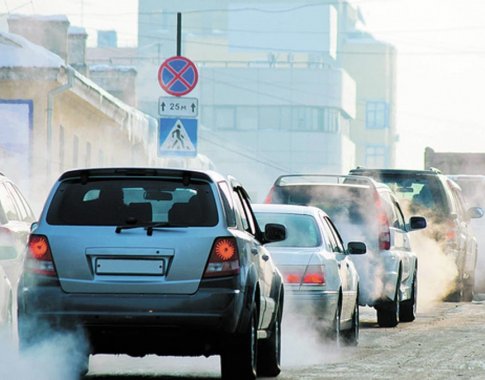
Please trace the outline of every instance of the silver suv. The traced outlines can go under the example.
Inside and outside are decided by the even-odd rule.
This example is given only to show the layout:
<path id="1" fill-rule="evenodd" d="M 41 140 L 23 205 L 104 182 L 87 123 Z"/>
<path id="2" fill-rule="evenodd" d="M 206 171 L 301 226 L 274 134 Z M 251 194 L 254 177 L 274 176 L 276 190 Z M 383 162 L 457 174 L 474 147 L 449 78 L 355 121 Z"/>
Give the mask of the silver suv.
<path id="1" fill-rule="evenodd" d="M 400 322 L 412 322 L 416 315 L 417 285 L 417 257 L 411 248 L 409 232 L 427 227 L 424 217 L 412 217 L 406 222 L 397 199 L 387 186 L 365 177 L 330 175 L 282 175 L 276 181 L 266 199 L 266 203 L 304 204 L 318 207 L 325 211 L 333 221 L 345 242 L 356 241 L 364 241 L 367 247 L 367 254 L 351 257 L 359 275 L 360 286 L 359 291 L 359 304 L 371 306 L 377 310 L 377 319 L 380 327 L 394 327 Z"/>
<path id="2" fill-rule="evenodd" d="M 38 329 L 44 324 L 51 328 L 72 331 L 85 331 L 89 348 L 80 362 L 80 370 L 86 372 L 89 354 L 170 355 L 221 355 L 222 377 L 226 379 L 254 379 L 256 375 L 275 376 L 280 372 L 280 337 L 284 290 L 281 276 L 263 244 L 285 239 L 285 227 L 271 223 L 264 232 L 260 231 L 244 188 L 233 178 L 228 179 L 214 172 L 182 170 L 126 168 L 77 170 L 64 173 L 54 185 L 35 229 L 30 236 L 28 252 L 18 294 L 20 347 L 25 347 L 47 338 L 51 330 Z"/>

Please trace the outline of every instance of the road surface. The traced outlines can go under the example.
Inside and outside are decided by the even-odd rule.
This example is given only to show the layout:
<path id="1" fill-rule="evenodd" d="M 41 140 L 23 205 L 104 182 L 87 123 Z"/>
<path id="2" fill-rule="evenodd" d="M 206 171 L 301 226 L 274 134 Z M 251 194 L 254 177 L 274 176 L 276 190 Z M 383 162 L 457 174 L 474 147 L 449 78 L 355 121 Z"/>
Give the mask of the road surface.
<path id="1" fill-rule="evenodd" d="M 453 378 L 474 379 L 485 379 L 485 304 L 480 301 L 470 303 L 439 303 L 423 312 L 418 312 L 418 319 L 412 323 L 401 324 L 396 328 L 378 328 L 376 321 L 375 310 L 368 308 L 361 308 L 361 338 L 358 346 L 337 348 L 331 343 L 321 344 L 308 327 L 307 321 L 302 321 L 292 316 L 287 316 L 283 323 L 283 370 L 278 380 L 334 379 L 449 379 Z M 90 371 L 85 380 L 133 380 L 137 379 L 170 380 L 199 379 L 210 380 L 219 379 L 219 357 L 203 358 L 160 358 L 151 356 L 139 359 L 122 356 L 97 355 L 91 358 Z"/>

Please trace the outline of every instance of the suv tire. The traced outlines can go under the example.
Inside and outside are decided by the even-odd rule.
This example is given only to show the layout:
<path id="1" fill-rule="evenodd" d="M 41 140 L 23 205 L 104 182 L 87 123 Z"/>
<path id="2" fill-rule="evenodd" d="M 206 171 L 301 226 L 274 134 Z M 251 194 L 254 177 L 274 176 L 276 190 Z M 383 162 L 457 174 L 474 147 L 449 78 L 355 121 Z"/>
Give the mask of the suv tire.
<path id="1" fill-rule="evenodd" d="M 256 307 L 253 305 L 251 312 L 250 320 L 247 327 L 247 331 L 240 336 L 231 344 L 225 347 L 225 351 L 221 354 L 221 377 L 225 380 L 256 380 L 257 364 L 257 354 L 258 342 L 257 338 L 258 318 Z"/>

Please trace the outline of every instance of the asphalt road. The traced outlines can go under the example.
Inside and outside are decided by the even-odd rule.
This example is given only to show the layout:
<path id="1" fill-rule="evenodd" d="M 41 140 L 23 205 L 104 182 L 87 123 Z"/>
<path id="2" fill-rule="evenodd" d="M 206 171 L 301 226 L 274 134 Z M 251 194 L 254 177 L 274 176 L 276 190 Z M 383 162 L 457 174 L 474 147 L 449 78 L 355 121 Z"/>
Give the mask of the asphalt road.
<path id="1" fill-rule="evenodd" d="M 296 316 L 287 316 L 283 323 L 283 370 L 278 380 L 329 379 L 450 379 L 456 378 L 471 379 L 485 379 L 485 304 L 480 301 L 469 303 L 438 303 L 423 311 L 418 311 L 418 317 L 415 322 L 402 324 L 395 328 L 378 328 L 374 310 L 369 308 L 361 308 L 361 331 L 360 342 L 357 347 L 338 347 L 329 342 L 322 344 L 308 327 L 309 323 Z M 129 380 L 144 379 L 169 380 L 200 379 L 211 380 L 219 378 L 219 358 L 161 358 L 153 356 L 142 358 L 132 358 L 125 356 L 114 356 L 101 355 L 91 357 L 90 368 L 85 380 Z"/>

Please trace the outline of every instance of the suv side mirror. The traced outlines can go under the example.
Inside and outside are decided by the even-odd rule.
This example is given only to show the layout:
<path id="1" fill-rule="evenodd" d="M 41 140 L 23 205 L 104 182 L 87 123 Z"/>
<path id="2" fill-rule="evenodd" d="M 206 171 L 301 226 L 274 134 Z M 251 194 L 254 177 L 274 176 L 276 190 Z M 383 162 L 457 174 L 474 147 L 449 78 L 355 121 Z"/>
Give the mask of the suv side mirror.
<path id="1" fill-rule="evenodd" d="M 481 218 L 484 214 L 484 212 L 482 208 L 480 207 L 472 207 L 467 210 L 467 217 L 471 219 L 474 218 Z"/>
<path id="2" fill-rule="evenodd" d="M 265 238 L 266 243 L 270 242 L 274 242 L 281 241 L 286 239 L 286 228 L 284 225 L 280 224 L 273 223 L 269 223 L 265 225 L 264 239 Z"/>
<path id="3" fill-rule="evenodd" d="M 427 222 L 425 218 L 420 216 L 412 216 L 409 221 L 409 230 L 411 231 L 423 229 L 427 227 Z"/>
<path id="4" fill-rule="evenodd" d="M 361 242 L 349 242 L 347 246 L 347 253 L 354 255 L 363 254 L 367 253 L 366 252 L 366 247 L 365 243 Z"/>

